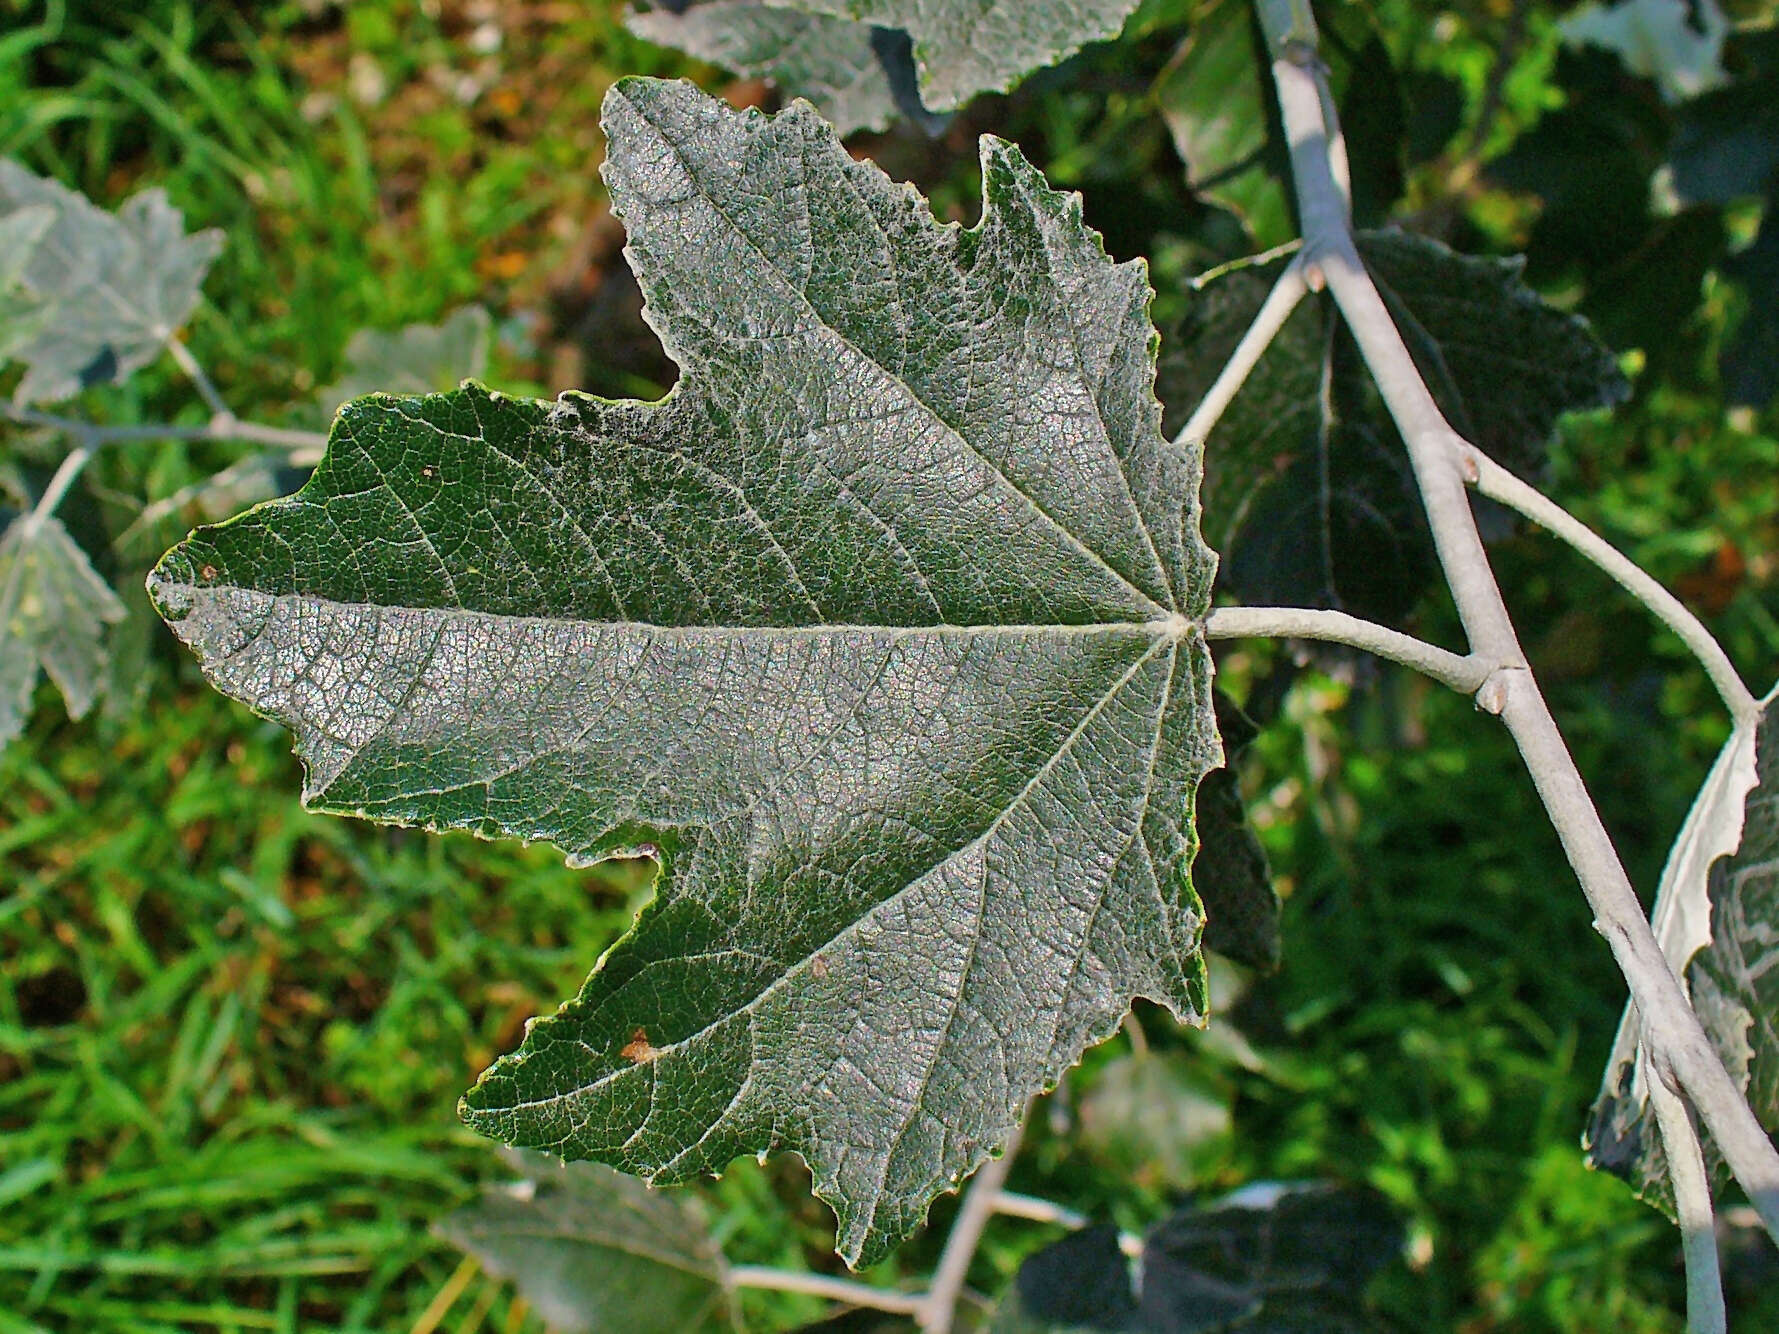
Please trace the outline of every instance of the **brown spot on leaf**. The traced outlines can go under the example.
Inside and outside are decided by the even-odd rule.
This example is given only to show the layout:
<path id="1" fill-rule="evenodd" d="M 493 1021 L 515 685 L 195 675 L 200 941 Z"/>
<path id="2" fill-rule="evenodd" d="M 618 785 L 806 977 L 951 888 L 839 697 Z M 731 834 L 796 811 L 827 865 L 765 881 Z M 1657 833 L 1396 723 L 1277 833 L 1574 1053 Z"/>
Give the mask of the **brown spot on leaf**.
<path id="1" fill-rule="evenodd" d="M 201 579 L 205 582 L 209 582 L 214 581 L 217 577 L 219 572 L 215 566 L 211 564 L 206 564 L 201 567 L 199 573 Z"/>
<path id="2" fill-rule="evenodd" d="M 820 980 L 828 976 L 830 969 L 830 965 L 824 956 L 818 954 L 813 957 L 810 964 L 810 975 L 816 980 Z"/>
<path id="3" fill-rule="evenodd" d="M 660 1054 L 660 1050 L 650 1045 L 645 1028 L 639 1027 L 634 1030 L 630 1040 L 621 1050 L 620 1054 L 633 1063 L 640 1064 L 652 1061 Z"/>

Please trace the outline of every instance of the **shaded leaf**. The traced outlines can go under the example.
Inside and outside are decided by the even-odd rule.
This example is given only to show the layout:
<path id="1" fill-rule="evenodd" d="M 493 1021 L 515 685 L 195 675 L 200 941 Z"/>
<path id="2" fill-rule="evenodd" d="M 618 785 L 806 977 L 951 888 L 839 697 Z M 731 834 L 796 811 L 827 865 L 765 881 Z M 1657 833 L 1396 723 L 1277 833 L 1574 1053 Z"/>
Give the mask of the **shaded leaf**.
<path id="1" fill-rule="evenodd" d="M 1768 1132 L 1779 1131 L 1779 980 L 1770 964 L 1779 954 L 1779 691 L 1765 699 L 1758 727 L 1736 729 L 1711 770 L 1665 865 L 1651 920 L 1666 957 L 1685 977 L 1695 1009 L 1730 1072 Z M 1658 1129 L 1648 1101 L 1648 1080 L 1654 1077 L 1639 1045 L 1636 1013 L 1628 1006 L 1607 1066 L 1604 1086 L 1587 1137 L 1590 1163 L 1627 1179 L 1640 1195 L 1672 1213 L 1672 1195 Z M 1727 1179 L 1721 1160 L 1707 1135 L 1707 1156 L 1718 1180 Z"/>
<path id="2" fill-rule="evenodd" d="M 1685 102 L 1676 110 L 1674 138 L 1669 150 L 1675 190 L 1684 200 L 1723 204 L 1766 193 L 1779 177 L 1779 31 L 1751 32 L 1738 38 L 1738 48 L 1747 66 L 1731 84 Z"/>
<path id="3" fill-rule="evenodd" d="M 1746 310 L 1723 350 L 1721 364 L 1726 399 L 1731 403 L 1762 407 L 1779 391 L 1779 190 L 1768 199 L 1760 230 L 1752 244 L 1728 259 L 1723 266 L 1724 274 L 1741 285 L 1748 296 Z"/>
<path id="4" fill-rule="evenodd" d="M 21 732 L 31 710 L 32 696 L 41 670 L 48 674 L 62 694 L 71 717 L 80 718 L 91 706 L 105 678 L 104 627 L 123 618 L 124 607 L 59 521 L 48 515 L 27 514 L 12 521 L 0 536 L 0 746 L 8 743 Z"/>
<path id="5" fill-rule="evenodd" d="M 1205 946 L 1236 962 L 1265 971 L 1277 967 L 1280 956 L 1280 905 L 1267 855 L 1248 816 L 1234 765 L 1255 731 L 1253 724 L 1219 692 L 1214 703 L 1226 754 L 1226 766 L 1204 776 L 1195 801 L 1195 823 L 1200 845 L 1192 866 L 1193 883 L 1206 910 Z"/>
<path id="6" fill-rule="evenodd" d="M 679 12 L 660 8 L 631 14 L 626 21 L 630 30 L 650 41 L 671 46 L 742 75 L 772 80 L 791 94 L 809 99 L 843 136 L 858 130 L 884 130 L 899 110 L 888 72 L 874 44 L 872 25 L 854 20 L 772 7 L 763 0 L 708 0 Z"/>
<path id="7" fill-rule="evenodd" d="M 1114 1028 L 1137 994 L 1191 1019 L 1202 1011 L 1201 912 L 1188 878 L 1193 787 L 1219 759 L 1202 631 L 1214 561 L 1197 536 L 1197 459 L 1160 438 L 1144 269 L 1110 262 L 1072 197 L 1055 194 L 1010 144 L 983 139 L 984 221 L 968 233 L 936 224 L 920 196 L 851 158 L 811 109 L 740 114 L 686 85 L 627 79 L 607 97 L 608 181 L 655 324 L 685 375 L 663 402 L 514 401 L 474 387 L 431 398 L 354 400 L 336 420 L 328 456 L 302 493 L 193 536 L 152 577 L 156 602 L 220 688 L 295 731 L 312 806 L 394 821 L 552 840 L 579 863 L 648 848 L 662 861 L 655 900 L 560 1013 L 543 1019 L 465 1098 L 469 1123 L 507 1141 L 605 1161 L 666 1183 L 717 1170 L 739 1153 L 794 1148 L 839 1216 L 841 1254 L 877 1260 L 1009 1133 L 1027 1100 Z"/>
<path id="8" fill-rule="evenodd" d="M 1350 339 L 1323 299 L 1311 298 L 1293 315 L 1210 436 L 1204 496 L 1207 538 L 1224 556 L 1224 584 L 1244 602 L 1337 606 L 1374 619 L 1393 620 L 1415 603 L 1433 569 L 1432 554 L 1406 454 Z M 1393 231 L 1361 232 L 1359 247 L 1423 375 L 1453 426 L 1517 472 L 1537 473 L 1550 431 L 1562 412 L 1617 403 L 1628 390 L 1612 356 L 1581 321 L 1546 304 L 1521 282 L 1519 262 L 1460 255 L 1430 239 Z M 1287 261 L 1277 256 L 1226 266 L 1201 279 L 1179 330 L 1167 340 L 1159 384 L 1173 431 L 1204 396 Z"/>
<path id="9" fill-rule="evenodd" d="M 517 1187 L 486 1189 L 479 1200 L 446 1216 L 434 1226 L 439 1237 L 475 1257 L 490 1274 L 510 1280 L 550 1327 L 566 1334 L 701 1334 L 738 1329 L 733 1296 L 720 1250 L 684 1201 L 652 1190 L 636 1179 L 597 1164 L 559 1162 L 539 1154 L 513 1155 L 509 1159 L 525 1176 Z"/>
<path id="10" fill-rule="evenodd" d="M 1005 90 L 1031 72 L 1056 63 L 1089 42 L 1115 37 L 1140 0 L 767 0 L 776 7 L 849 19 L 906 32 L 912 37 L 923 103 L 935 111 L 952 111 L 980 92 Z"/>
<path id="11" fill-rule="evenodd" d="M 990 1328 L 991 1334 L 1067 1334 L 1072 1331 L 1140 1331 L 1146 1327 L 1139 1322 L 1130 1261 L 1121 1251 L 1118 1229 L 1108 1225 L 1095 1225 L 1078 1231 L 1032 1255 L 1021 1266 L 1010 1291 L 1002 1299 Z"/>
<path id="12" fill-rule="evenodd" d="M 35 176 L 13 162 L 0 160 L 0 212 L 41 205 L 56 215 L 25 263 L 22 282 L 44 307 L 40 325 L 9 353 L 29 366 L 14 396 L 21 403 L 67 398 L 93 383 L 121 379 L 153 360 L 194 309 L 205 274 L 222 247 L 222 233 L 212 230 L 186 235 L 182 216 L 158 189 L 136 194 L 111 215 L 54 181 Z"/>
<path id="13" fill-rule="evenodd" d="M 1370 1278 L 1400 1252 L 1401 1228 L 1387 1204 L 1372 1191 L 1327 1186 L 1266 1184 L 1244 1190 L 1209 1208 L 1179 1212 L 1155 1228 L 1144 1241 L 1139 1292 L 1111 1228 L 1090 1229 L 1036 1254 L 1025 1262 L 992 1328 L 996 1334 L 1188 1334 L 1337 1331 L 1370 1332 L 1379 1328 L 1362 1297 Z"/>
<path id="14" fill-rule="evenodd" d="M 486 373 L 491 325 L 489 313 L 478 304 L 461 308 L 437 325 L 414 323 L 393 332 L 360 329 L 349 338 L 345 354 L 347 368 L 342 378 L 319 392 L 316 399 L 330 416 L 345 402 L 368 393 L 419 394 L 454 389 L 466 379 L 479 378 Z"/>

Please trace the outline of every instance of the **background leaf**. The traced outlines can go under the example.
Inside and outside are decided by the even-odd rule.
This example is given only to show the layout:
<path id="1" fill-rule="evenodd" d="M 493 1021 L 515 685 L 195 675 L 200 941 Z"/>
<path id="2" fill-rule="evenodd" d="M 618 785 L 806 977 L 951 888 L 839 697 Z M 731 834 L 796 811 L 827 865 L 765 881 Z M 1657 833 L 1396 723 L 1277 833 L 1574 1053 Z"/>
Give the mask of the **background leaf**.
<path id="1" fill-rule="evenodd" d="M 856 20 L 881 27 L 905 30 L 913 40 L 923 103 L 935 111 L 953 111 L 979 92 L 1005 90 L 1033 71 L 1054 64 L 1088 42 L 1115 37 L 1140 0 L 767 0 L 778 7 Z"/>
<path id="2" fill-rule="evenodd" d="M 652 316 L 685 376 L 662 403 L 509 400 L 475 387 L 427 399 L 356 399 L 337 418 L 328 457 L 304 491 L 198 535 L 164 559 L 152 581 L 157 604 L 221 689 L 294 730 L 315 806 L 396 821 L 552 840 L 578 863 L 651 848 L 663 863 L 655 900 L 569 1003 L 487 1073 L 465 1100 L 470 1123 L 507 1141 L 605 1161 L 668 1183 L 717 1169 L 740 1153 L 795 1148 L 840 1216 L 839 1250 L 852 1263 L 879 1258 L 1007 1134 L 1025 1104 L 1146 995 L 1189 1019 L 1202 1011 L 1201 912 L 1188 880 L 1193 787 L 1220 759 L 1201 632 L 1214 560 L 1196 535 L 1196 457 L 1161 440 L 1143 268 L 1111 263 L 1078 211 L 1004 142 L 983 140 L 984 221 L 969 233 L 937 225 L 918 196 L 850 157 L 811 110 L 742 115 L 685 85 L 630 79 L 607 97 L 608 177 Z"/>
<path id="3" fill-rule="evenodd" d="M 1000 1334 L 1217 1334 L 1226 1330 L 1271 1334 L 1377 1330 L 1378 1322 L 1364 1304 L 1363 1292 L 1373 1276 L 1400 1253 L 1402 1230 L 1386 1203 L 1375 1192 L 1313 1184 L 1260 1183 L 1205 1209 L 1180 1211 L 1154 1228 L 1142 1243 L 1140 1289 L 1135 1287 L 1115 1229 L 1089 1228 L 1027 1259 L 992 1328 Z"/>
<path id="4" fill-rule="evenodd" d="M 477 1258 L 487 1272 L 510 1280 L 552 1328 L 567 1334 L 710 1334 L 739 1328 L 726 1268 L 719 1249 L 685 1200 L 653 1191 L 635 1179 L 595 1163 L 561 1163 L 538 1154 L 511 1154 L 509 1160 L 525 1175 L 518 1187 L 487 1187 L 479 1200 L 442 1218 L 434 1229 L 440 1237 Z"/>
<path id="5" fill-rule="evenodd" d="M 631 31 L 651 41 L 676 48 L 745 76 L 770 79 L 791 95 L 808 98 L 843 136 L 858 130 L 885 130 L 898 112 L 896 96 L 869 23 L 775 7 L 762 0 L 707 0 L 683 9 L 659 8 L 631 14 L 625 22 Z"/>
<path id="6" fill-rule="evenodd" d="M 222 233 L 212 230 L 186 235 L 182 216 L 159 190 L 144 191 L 124 203 L 114 216 L 54 181 L 35 176 L 14 162 L 0 160 L 0 212 L 40 205 L 54 210 L 55 219 L 31 252 L 21 279 L 44 306 L 43 323 L 10 353 L 29 367 L 14 396 L 21 403 L 67 398 L 93 383 L 122 379 L 154 358 L 195 307 L 205 274 L 222 247 Z"/>
<path id="7" fill-rule="evenodd" d="M 64 696 L 70 717 L 80 718 L 91 706 L 104 680 L 104 627 L 123 618 L 123 606 L 57 518 L 29 513 L 12 521 L 0 536 L 0 747 L 17 737 L 27 719 L 40 670 L 46 672 Z"/>
<path id="8" fill-rule="evenodd" d="M 1706 780 L 1664 870 L 1652 918 L 1665 954 L 1684 973 L 1694 1006 L 1730 1072 L 1768 1132 L 1779 1132 L 1779 991 L 1769 964 L 1779 946 L 1779 689 L 1766 698 L 1758 726 L 1734 732 Z M 1641 1195 L 1672 1213 L 1672 1194 L 1659 1133 L 1647 1102 L 1650 1073 L 1638 1040 L 1636 1013 L 1627 1006 L 1587 1138 L 1591 1163 L 1626 1178 Z M 1723 1164 L 1707 1135 L 1708 1161 L 1720 1183 L 1728 1178 Z"/>
<path id="9" fill-rule="evenodd" d="M 1207 536 L 1224 557 L 1222 585 L 1244 602 L 1330 606 L 1384 621 L 1400 618 L 1417 600 L 1432 571 L 1431 551 L 1406 454 L 1349 337 L 1320 298 L 1300 305 L 1211 434 L 1204 496 Z M 1360 233 L 1360 250 L 1425 377 L 1452 425 L 1516 472 L 1537 474 L 1550 432 L 1561 412 L 1617 403 L 1628 390 L 1612 356 L 1577 319 L 1547 305 L 1522 283 L 1517 262 L 1460 255 L 1434 240 L 1391 230 Z M 1169 411 L 1164 429 L 1175 432 L 1207 391 L 1287 261 L 1279 256 L 1225 266 L 1201 279 L 1180 326 L 1166 342 L 1158 386 Z"/>
<path id="10" fill-rule="evenodd" d="M 342 378 L 318 393 L 317 399 L 330 417 L 344 402 L 368 393 L 419 394 L 453 389 L 466 379 L 480 378 L 486 373 L 491 325 L 488 311 L 477 304 L 459 309 L 439 324 L 412 323 L 393 333 L 361 328 L 350 337 L 345 352 L 347 368 Z"/>

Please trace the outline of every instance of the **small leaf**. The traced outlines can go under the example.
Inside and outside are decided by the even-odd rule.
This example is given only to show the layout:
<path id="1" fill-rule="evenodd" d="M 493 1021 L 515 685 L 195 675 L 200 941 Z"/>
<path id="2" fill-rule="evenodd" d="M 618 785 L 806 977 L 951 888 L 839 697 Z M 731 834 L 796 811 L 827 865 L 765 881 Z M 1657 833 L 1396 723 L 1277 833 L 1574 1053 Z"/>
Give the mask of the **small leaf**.
<path id="1" fill-rule="evenodd" d="M 1721 63 L 1722 46 L 1731 26 L 1715 0 L 1622 0 L 1608 7 L 1594 2 L 1558 22 L 1558 30 L 1568 44 L 1597 46 L 1615 53 L 1631 72 L 1654 80 L 1666 101 L 1677 102 L 1714 88 L 1726 80 Z"/>
<path id="2" fill-rule="evenodd" d="M 1261 1183 L 1205 1209 L 1181 1211 L 1156 1227 L 1144 1241 L 1138 1291 L 1111 1228 L 1088 1229 L 1027 1259 L 992 1326 L 993 1334 L 1330 1334 L 1340 1331 L 1365 1334 L 1378 1328 L 1362 1297 L 1370 1278 L 1400 1253 L 1401 1228 L 1387 1204 L 1372 1191 L 1313 1184 Z"/>
<path id="3" fill-rule="evenodd" d="M 1220 0 L 1200 13 L 1175 59 L 1156 85 L 1157 101 L 1195 192 L 1241 217 L 1260 246 L 1280 242 L 1291 236 L 1291 213 L 1288 187 L 1262 155 L 1268 144 L 1270 87 L 1258 58 L 1248 0 Z"/>
<path id="4" fill-rule="evenodd" d="M 474 1256 L 490 1274 L 509 1279 L 550 1327 L 565 1334 L 710 1334 L 738 1329 L 734 1300 L 721 1252 L 685 1202 L 652 1190 L 634 1178 L 593 1163 L 564 1164 L 539 1154 L 511 1154 L 509 1160 L 526 1178 L 515 1188 L 487 1188 L 479 1200 L 441 1219 L 434 1230 L 445 1241 Z"/>
<path id="5" fill-rule="evenodd" d="M 935 111 L 952 111 L 980 92 L 1005 90 L 1034 70 L 1054 64 L 1089 42 L 1115 37 L 1140 0 L 766 0 L 776 7 L 855 20 L 884 28 L 902 29 L 912 36 L 923 103 Z"/>
<path id="6" fill-rule="evenodd" d="M 314 806 L 404 823 L 552 840 L 579 864 L 646 848 L 661 860 L 655 899 L 573 999 L 483 1077 L 463 1103 L 470 1124 L 507 1141 L 605 1161 L 667 1184 L 719 1169 L 742 1152 L 799 1151 L 840 1218 L 839 1248 L 851 1263 L 878 1259 L 1008 1135 L 1026 1101 L 1115 1028 L 1137 994 L 1192 1019 L 1202 1012 L 1201 910 L 1189 882 L 1194 787 L 1220 761 L 1202 627 L 1215 560 L 1196 534 L 1197 457 L 1161 439 L 1144 268 L 1111 263 L 1073 197 L 1055 193 L 1010 143 L 983 139 L 984 220 L 970 232 L 937 224 L 921 197 L 853 158 L 810 107 L 741 114 L 683 84 L 626 79 L 607 96 L 608 181 L 653 322 L 685 373 L 662 402 L 515 401 L 472 386 L 446 396 L 355 399 L 337 417 L 327 458 L 302 493 L 193 535 L 153 575 L 156 603 L 220 688 L 295 731 Z"/>
<path id="7" fill-rule="evenodd" d="M 340 380 L 318 392 L 317 400 L 330 416 L 345 402 L 368 393 L 417 394 L 454 389 L 465 380 L 480 378 L 486 373 L 491 322 L 488 312 L 478 304 L 460 308 L 439 325 L 413 323 L 394 333 L 360 329 L 349 338 L 345 354 L 348 369 Z"/>
<path id="8" fill-rule="evenodd" d="M 1779 971 L 1771 966 L 1779 960 L 1779 690 L 1764 699 L 1758 726 L 1736 729 L 1711 770 L 1664 866 L 1651 921 L 1666 958 L 1687 980 L 1693 1005 L 1731 1074 L 1770 1134 L 1779 1130 Z M 1626 1008 L 1587 1137 L 1590 1163 L 1627 1179 L 1641 1196 L 1673 1213 L 1665 1157 L 1648 1098 L 1649 1069 L 1633 1007 Z M 1707 1136 L 1708 1157 L 1719 1180 L 1725 1179 L 1722 1161 Z"/>
<path id="9" fill-rule="evenodd" d="M 874 44 L 872 25 L 852 20 L 773 7 L 764 0 L 708 0 L 681 11 L 657 9 L 632 14 L 625 20 L 631 31 L 650 41 L 671 46 L 744 76 L 770 79 L 791 94 L 809 99 L 843 136 L 858 130 L 884 130 L 899 110 L 888 72 Z"/>
<path id="10" fill-rule="evenodd" d="M 124 617 L 124 607 L 59 521 L 50 516 L 27 514 L 13 521 L 0 536 L 0 747 L 20 734 L 28 717 L 40 670 L 45 671 L 63 694 L 70 717 L 79 718 L 90 708 L 103 681 L 105 663 L 104 630 Z"/>
<path id="11" fill-rule="evenodd" d="M 1179 1052 L 1145 1051 L 1118 1057 L 1100 1068 L 1078 1106 L 1083 1144 L 1102 1162 L 1153 1190 L 1183 1191 L 1197 1184 L 1203 1149 L 1227 1135 L 1232 1123 L 1227 1098 L 1196 1074 L 1191 1061 Z"/>
<path id="12" fill-rule="evenodd" d="M 1349 335 L 1320 298 L 1311 298 L 1297 309 L 1212 433 L 1204 496 L 1208 539 L 1224 556 L 1223 584 L 1245 602 L 1331 606 L 1387 622 L 1415 603 L 1433 568 L 1420 502 L 1401 440 L 1378 399 Z M 1430 387 L 1455 427 L 1515 471 L 1538 472 L 1550 432 L 1562 412 L 1615 404 L 1628 390 L 1614 359 L 1578 319 L 1547 305 L 1519 280 L 1519 262 L 1460 255 L 1427 238 L 1374 230 L 1358 236 L 1362 254 Z M 1175 430 L 1210 387 L 1287 260 L 1277 255 L 1225 266 L 1200 280 L 1180 329 L 1166 344 L 1159 385 Z"/>
<path id="13" fill-rule="evenodd" d="M 0 159 L 0 212 L 40 205 L 53 210 L 54 220 L 26 260 L 21 281 L 44 307 L 43 323 L 10 353 L 29 367 L 14 396 L 21 403 L 63 399 L 100 380 L 120 380 L 154 359 L 194 309 L 205 274 L 223 246 L 222 233 L 214 230 L 186 235 L 182 216 L 159 190 L 144 191 L 125 202 L 115 215 L 100 210 L 79 194 Z"/>

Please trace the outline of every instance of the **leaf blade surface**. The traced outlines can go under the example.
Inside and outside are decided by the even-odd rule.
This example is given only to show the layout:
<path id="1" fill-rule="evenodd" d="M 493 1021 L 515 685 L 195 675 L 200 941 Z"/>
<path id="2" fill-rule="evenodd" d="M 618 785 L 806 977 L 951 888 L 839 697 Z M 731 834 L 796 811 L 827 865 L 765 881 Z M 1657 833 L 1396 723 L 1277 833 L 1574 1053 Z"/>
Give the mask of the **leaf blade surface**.
<path id="1" fill-rule="evenodd" d="M 630 80 L 608 96 L 609 180 L 654 324 L 686 373 L 663 403 L 513 401 L 475 387 L 419 399 L 364 398 L 342 409 L 326 459 L 302 493 L 193 536 L 156 570 L 156 602 L 220 688 L 294 730 L 313 806 L 394 821 L 551 840 L 580 861 L 651 847 L 664 862 L 655 900 L 572 1000 L 483 1077 L 464 1102 L 470 1123 L 511 1142 L 601 1160 L 665 1183 L 718 1169 L 740 1153 L 795 1148 L 840 1216 L 842 1255 L 875 1260 L 1009 1132 L 1027 1098 L 1113 1028 L 1138 993 L 1194 1018 L 1204 1008 L 1190 807 L 1197 780 L 1220 760 L 1201 630 L 1215 560 L 1196 535 L 1196 459 L 1161 440 L 1143 270 L 1111 263 L 1079 214 L 1006 144 L 984 140 L 985 220 L 970 233 L 936 225 L 920 197 L 851 159 L 808 108 L 740 115 L 685 86 Z"/>

